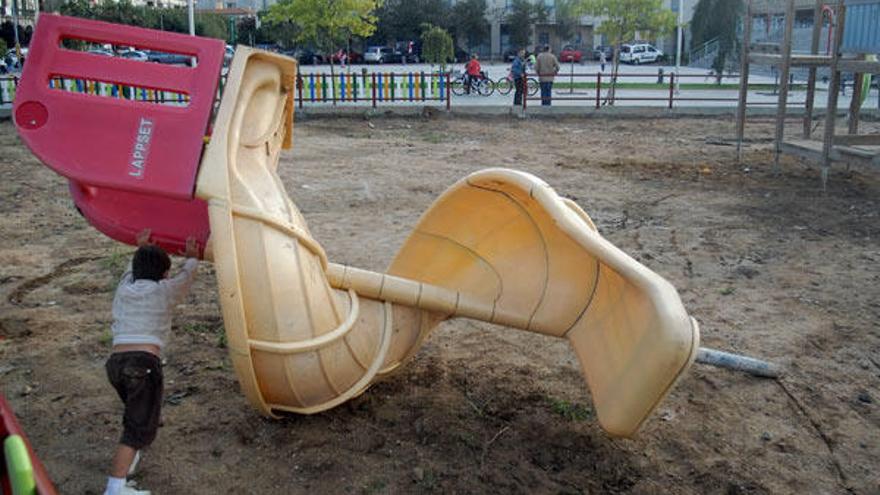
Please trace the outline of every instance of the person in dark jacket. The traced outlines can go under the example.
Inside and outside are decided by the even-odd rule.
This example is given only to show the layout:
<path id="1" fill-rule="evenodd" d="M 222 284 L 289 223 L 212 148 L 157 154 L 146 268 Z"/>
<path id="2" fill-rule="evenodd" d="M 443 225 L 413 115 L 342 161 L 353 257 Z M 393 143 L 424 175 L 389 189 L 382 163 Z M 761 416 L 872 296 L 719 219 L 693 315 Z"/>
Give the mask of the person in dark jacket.
<path id="1" fill-rule="evenodd" d="M 524 96 L 523 87 L 526 80 L 525 73 L 526 73 L 524 57 L 526 52 L 521 48 L 512 62 L 511 70 L 511 74 L 513 78 L 515 87 L 514 99 L 513 106 L 518 106 L 522 105 L 522 99 Z"/>

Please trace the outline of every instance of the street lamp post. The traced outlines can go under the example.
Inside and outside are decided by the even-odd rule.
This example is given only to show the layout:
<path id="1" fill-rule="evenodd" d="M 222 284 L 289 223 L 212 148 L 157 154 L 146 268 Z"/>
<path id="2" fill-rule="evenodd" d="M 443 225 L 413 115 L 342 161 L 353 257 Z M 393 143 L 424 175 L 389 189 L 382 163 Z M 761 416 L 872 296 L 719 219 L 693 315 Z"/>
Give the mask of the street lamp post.
<path id="1" fill-rule="evenodd" d="M 17 64 L 21 67 L 21 52 L 18 25 L 19 27 L 18 8 L 18 0 L 12 0 L 12 9 L 13 23 L 14 37 L 16 56 L 17 60 Z"/>
<path id="2" fill-rule="evenodd" d="M 195 35 L 194 14 L 194 0 L 187 0 L 188 8 L 188 16 L 189 30 L 189 34 L 193 36 Z"/>
<path id="3" fill-rule="evenodd" d="M 676 56 L 676 70 L 675 91 L 676 95 L 680 93 L 680 83 L 681 79 L 680 75 L 681 65 L 683 26 L 683 0 L 678 0 L 678 12 Z"/>

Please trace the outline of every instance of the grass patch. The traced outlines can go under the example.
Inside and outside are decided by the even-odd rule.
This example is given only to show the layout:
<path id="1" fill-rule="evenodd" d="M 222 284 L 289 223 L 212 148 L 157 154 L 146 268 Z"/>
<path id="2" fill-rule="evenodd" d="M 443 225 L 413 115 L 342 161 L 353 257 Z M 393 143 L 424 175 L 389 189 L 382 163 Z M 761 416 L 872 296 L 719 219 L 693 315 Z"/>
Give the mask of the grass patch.
<path id="1" fill-rule="evenodd" d="M 196 323 L 188 322 L 182 324 L 182 328 L 185 332 L 190 333 L 207 333 L 212 331 L 212 327 L 204 323 Z"/>
<path id="2" fill-rule="evenodd" d="M 452 140 L 449 136 L 443 133 L 437 132 L 428 132 L 423 134 L 419 135 L 420 139 L 428 143 L 434 144 L 438 144 L 446 142 Z"/>
<path id="3" fill-rule="evenodd" d="M 572 403 L 565 400 L 550 398 L 550 405 L 552 412 L 561 416 L 568 421 L 583 421 L 591 419 L 593 416 L 593 411 L 589 408 L 576 403 Z"/>
<path id="4" fill-rule="evenodd" d="M 226 348 L 227 346 L 227 339 L 225 331 L 218 335 L 217 342 L 217 347 L 220 348 Z"/>
<path id="5" fill-rule="evenodd" d="M 371 495 L 380 493 L 384 492 L 387 486 L 386 481 L 380 479 L 378 480 L 374 480 L 363 486 L 361 493 L 365 495 Z"/>
<path id="6" fill-rule="evenodd" d="M 726 296 L 734 294 L 736 290 L 734 287 L 725 287 L 719 291 L 721 295 Z"/>
<path id="7" fill-rule="evenodd" d="M 100 264 L 103 269 L 113 277 L 110 283 L 111 290 L 116 288 L 116 283 L 128 267 L 129 260 L 131 259 L 131 254 L 127 251 L 117 248 L 113 248 L 109 255 L 101 259 Z"/>
<path id="8" fill-rule="evenodd" d="M 112 331 L 109 329 L 105 329 L 99 337 L 98 341 L 102 346 L 109 347 L 111 346 L 113 338 Z"/>
<path id="9" fill-rule="evenodd" d="M 679 87 L 683 90 L 739 90 L 739 84 L 729 83 L 715 84 L 717 83 L 681 83 Z M 664 90 L 669 90 L 669 85 L 668 78 L 665 83 L 629 82 L 617 82 L 616 89 Z M 564 79 L 565 75 L 557 75 L 557 82 L 555 82 L 553 87 L 556 91 L 564 89 L 596 89 L 596 82 L 563 82 L 559 79 Z M 774 84 L 764 83 L 759 84 L 750 84 L 749 89 L 755 91 L 771 91 L 778 87 Z M 806 90 L 806 85 L 797 84 L 790 86 L 790 90 Z M 610 87 L 610 81 L 603 77 L 602 88 L 606 89 Z"/>

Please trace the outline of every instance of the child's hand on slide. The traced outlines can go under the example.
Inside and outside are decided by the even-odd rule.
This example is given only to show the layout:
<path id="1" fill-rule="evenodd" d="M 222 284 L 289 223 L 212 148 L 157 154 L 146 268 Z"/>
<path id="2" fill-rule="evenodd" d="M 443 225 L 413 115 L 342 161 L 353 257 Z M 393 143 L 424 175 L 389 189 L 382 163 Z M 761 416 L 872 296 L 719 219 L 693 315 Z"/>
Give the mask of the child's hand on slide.
<path id="1" fill-rule="evenodd" d="M 186 248 L 184 254 L 188 258 L 198 258 L 199 253 L 197 241 L 194 237 L 188 237 L 186 241 Z"/>
<path id="2" fill-rule="evenodd" d="M 137 234 L 136 239 L 136 243 L 138 247 L 145 246 L 150 244 L 149 240 L 151 235 L 151 229 L 147 228 Z"/>

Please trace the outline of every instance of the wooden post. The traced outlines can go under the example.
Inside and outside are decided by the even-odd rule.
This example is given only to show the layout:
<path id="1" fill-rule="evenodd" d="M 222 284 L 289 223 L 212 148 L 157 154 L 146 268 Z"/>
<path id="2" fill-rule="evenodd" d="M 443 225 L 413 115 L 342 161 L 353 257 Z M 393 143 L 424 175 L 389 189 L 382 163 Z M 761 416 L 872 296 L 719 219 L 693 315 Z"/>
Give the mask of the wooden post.
<path id="1" fill-rule="evenodd" d="M 376 75 L 374 71 L 371 75 L 371 80 L 372 102 L 372 107 L 375 108 L 377 107 L 377 103 L 376 96 L 377 98 L 376 90 L 377 92 L 376 85 Z"/>
<path id="2" fill-rule="evenodd" d="M 596 94 L 595 97 L 595 106 L 597 110 L 600 108 L 600 99 L 602 80 L 602 76 L 601 72 L 597 72 Z"/>
<path id="3" fill-rule="evenodd" d="M 674 91 L 675 87 L 674 82 L 676 77 L 676 73 L 671 73 L 669 79 L 669 93 L 668 108 L 671 110 L 673 107 L 674 95 Z"/>
<path id="4" fill-rule="evenodd" d="M 782 147 L 784 139 L 784 130 L 785 120 L 787 113 L 787 103 L 789 87 L 789 78 L 791 63 L 792 40 L 794 19 L 795 15 L 794 0 L 787 0 L 787 2 L 782 50 L 782 57 L 780 73 L 780 80 L 781 84 L 778 99 L 778 103 L 776 120 L 775 139 L 774 170 L 779 172 L 779 162 L 782 151 Z"/>
<path id="5" fill-rule="evenodd" d="M 742 154 L 742 144 L 744 136 L 744 128 L 745 124 L 748 86 L 749 81 L 751 32 L 752 22 L 752 0 L 748 0 L 744 22 L 740 77 L 739 99 L 737 110 L 737 125 L 736 129 L 737 145 L 737 163 L 741 162 Z"/>
<path id="6" fill-rule="evenodd" d="M 817 67 L 810 67 L 808 77 L 807 86 L 806 102 L 803 125 L 803 135 L 804 139 L 810 139 L 812 130 L 812 118 L 814 106 L 814 100 L 817 71 Z M 811 42 L 811 55 L 817 55 L 818 53 L 822 27 L 824 21 L 822 8 L 823 0 L 817 0 L 814 10 L 814 23 Z"/>
<path id="7" fill-rule="evenodd" d="M 826 187 L 828 175 L 831 163 L 831 155 L 835 130 L 838 95 L 840 88 L 840 74 L 838 70 L 838 64 L 840 56 L 840 46 L 845 25 L 845 12 L 844 0 L 838 0 L 835 12 L 836 21 L 831 23 L 831 29 L 835 29 L 831 50 L 831 78 L 829 83 L 823 142 L 821 178 L 823 189 Z"/>
<path id="8" fill-rule="evenodd" d="M 298 92 L 298 96 L 299 108 L 302 109 L 303 107 L 303 80 L 301 74 L 297 73 L 297 77 L 296 84 Z"/>
<path id="9" fill-rule="evenodd" d="M 859 116 L 863 91 L 863 84 L 864 73 L 853 73 L 853 86 L 852 97 L 849 110 L 848 119 L 848 134 L 858 134 Z M 870 91 L 870 86 L 867 90 Z"/>
<path id="10" fill-rule="evenodd" d="M 451 111 L 451 71 L 445 73 L 446 81 L 445 89 L 446 93 L 446 107 L 447 111 Z"/>

